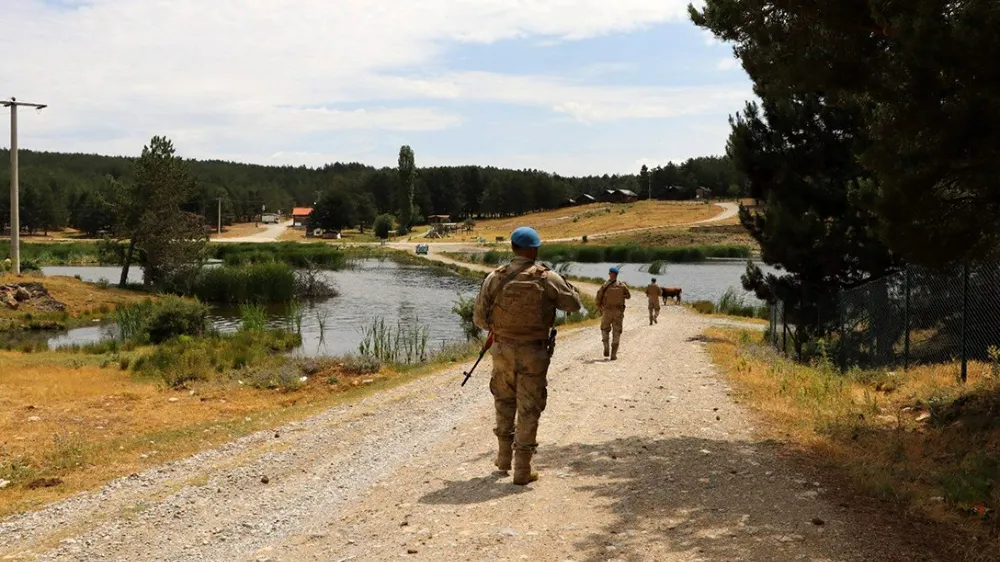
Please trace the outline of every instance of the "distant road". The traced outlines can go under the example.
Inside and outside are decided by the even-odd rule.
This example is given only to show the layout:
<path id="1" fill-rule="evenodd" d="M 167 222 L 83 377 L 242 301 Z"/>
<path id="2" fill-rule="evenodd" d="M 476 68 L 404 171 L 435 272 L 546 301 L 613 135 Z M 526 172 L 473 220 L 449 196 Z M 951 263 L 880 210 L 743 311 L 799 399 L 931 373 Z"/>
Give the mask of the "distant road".
<path id="1" fill-rule="evenodd" d="M 293 224 L 290 220 L 286 222 L 267 226 L 265 230 L 248 236 L 227 238 L 212 238 L 210 242 L 221 243 L 261 243 L 276 242 L 283 233 Z"/>

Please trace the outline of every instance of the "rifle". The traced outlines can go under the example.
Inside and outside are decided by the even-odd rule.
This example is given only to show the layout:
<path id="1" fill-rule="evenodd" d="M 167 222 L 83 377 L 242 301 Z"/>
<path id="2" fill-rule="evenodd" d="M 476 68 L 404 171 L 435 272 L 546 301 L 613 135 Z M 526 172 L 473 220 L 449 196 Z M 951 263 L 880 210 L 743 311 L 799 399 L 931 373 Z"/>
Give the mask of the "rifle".
<path id="1" fill-rule="evenodd" d="M 477 360 L 469 371 L 463 373 L 465 377 L 460 386 L 464 386 L 469 379 L 481 360 L 492 345 L 494 340 L 494 337 L 491 331 L 485 342 Z"/>

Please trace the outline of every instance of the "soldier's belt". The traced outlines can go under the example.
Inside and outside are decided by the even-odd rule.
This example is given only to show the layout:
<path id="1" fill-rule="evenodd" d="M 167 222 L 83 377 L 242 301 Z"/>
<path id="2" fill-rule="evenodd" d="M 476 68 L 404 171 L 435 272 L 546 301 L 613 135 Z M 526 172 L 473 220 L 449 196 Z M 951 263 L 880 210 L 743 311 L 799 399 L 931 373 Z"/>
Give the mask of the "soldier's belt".
<path id="1" fill-rule="evenodd" d="M 542 346 L 548 345 L 548 338 L 543 339 L 521 340 L 495 335 L 494 337 L 494 341 L 508 345 Z"/>

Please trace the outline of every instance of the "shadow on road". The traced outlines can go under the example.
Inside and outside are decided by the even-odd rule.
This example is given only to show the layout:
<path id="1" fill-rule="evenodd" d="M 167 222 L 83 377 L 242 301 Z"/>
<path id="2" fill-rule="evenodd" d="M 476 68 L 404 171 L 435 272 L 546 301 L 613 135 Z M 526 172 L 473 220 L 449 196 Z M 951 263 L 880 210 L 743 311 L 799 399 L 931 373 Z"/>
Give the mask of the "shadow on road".
<path id="1" fill-rule="evenodd" d="M 793 459 L 778 460 L 776 446 L 762 442 L 720 441 L 687 437 L 658 440 L 640 438 L 620 439 L 598 444 L 578 444 L 541 449 L 535 460 L 543 479 L 524 489 L 494 475 L 463 481 L 447 481 L 441 488 L 421 498 L 420 503 L 463 505 L 485 502 L 567 479 L 572 487 L 614 512 L 614 523 L 579 536 L 574 545 L 582 560 L 686 560 L 781 561 L 785 560 L 848 561 L 956 560 L 953 552 L 948 554 L 942 530 L 858 500 L 816 487 L 809 476 L 798 477 L 788 468 L 797 464 Z"/>

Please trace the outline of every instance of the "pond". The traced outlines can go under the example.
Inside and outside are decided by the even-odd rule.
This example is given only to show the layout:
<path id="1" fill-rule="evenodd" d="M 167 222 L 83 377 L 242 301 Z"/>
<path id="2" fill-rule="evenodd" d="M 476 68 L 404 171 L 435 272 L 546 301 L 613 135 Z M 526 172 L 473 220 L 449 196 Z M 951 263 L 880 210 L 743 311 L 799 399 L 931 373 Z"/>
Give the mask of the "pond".
<path id="1" fill-rule="evenodd" d="M 425 325 L 429 330 L 429 348 L 436 349 L 446 344 L 465 341 L 459 318 L 451 309 L 460 296 L 475 296 L 480 282 L 418 265 L 400 264 L 390 260 L 365 259 L 355 262 L 353 267 L 339 271 L 323 272 L 321 276 L 339 291 L 339 296 L 321 301 L 303 303 L 301 326 L 303 345 L 294 353 L 306 356 L 332 356 L 356 352 L 363 337 L 360 330 L 377 317 L 384 318 L 387 324 L 396 327 L 397 320 L 405 326 Z M 104 325 L 77 328 L 48 339 L 50 348 L 97 342 L 113 333 L 113 327 Z M 42 269 L 45 275 L 79 276 L 84 281 L 97 282 L 101 279 L 116 280 L 120 277 L 120 267 L 47 267 Z M 238 306 L 215 306 L 209 316 L 214 327 L 223 333 L 237 330 L 240 323 Z M 289 317 L 289 307 L 282 305 L 267 306 L 270 326 L 298 329 Z M 133 268 L 129 276 L 142 280 L 141 268 Z"/>
<path id="2" fill-rule="evenodd" d="M 759 305 L 763 304 L 753 293 L 745 291 L 742 287 L 741 278 L 746 269 L 746 262 L 742 260 L 712 260 L 698 263 L 666 263 L 657 275 L 648 272 L 650 264 L 579 263 L 573 262 L 558 264 L 554 268 L 559 272 L 578 277 L 607 279 L 610 267 L 616 265 L 620 268 L 619 279 L 634 289 L 643 289 L 654 277 L 661 287 L 682 287 L 682 300 L 688 302 L 700 300 L 718 301 L 728 289 L 733 289 L 748 302 Z M 777 272 L 774 268 L 759 263 L 765 274 Z"/>

